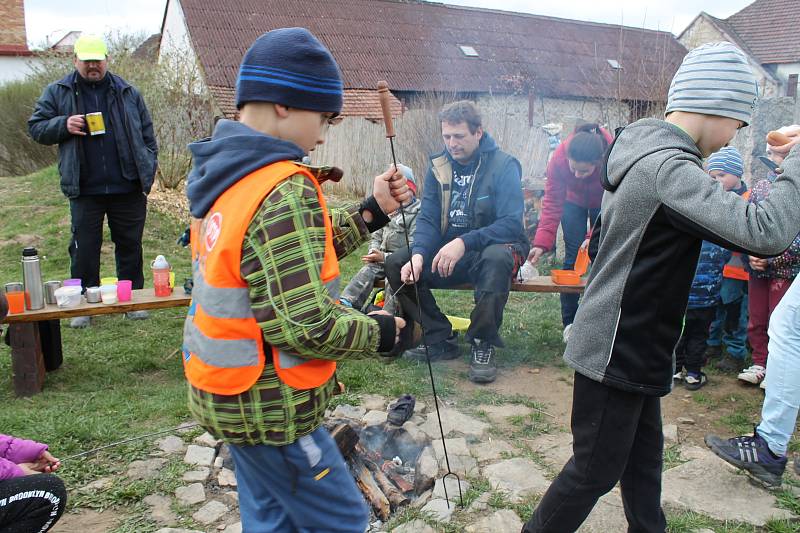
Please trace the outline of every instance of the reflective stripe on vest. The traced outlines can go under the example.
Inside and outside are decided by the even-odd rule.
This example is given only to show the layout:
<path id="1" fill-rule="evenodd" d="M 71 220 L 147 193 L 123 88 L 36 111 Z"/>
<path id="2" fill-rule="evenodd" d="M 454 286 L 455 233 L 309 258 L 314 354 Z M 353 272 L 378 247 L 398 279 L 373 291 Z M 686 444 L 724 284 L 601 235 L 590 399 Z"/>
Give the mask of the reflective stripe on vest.
<path id="1" fill-rule="evenodd" d="M 241 179 L 218 198 L 203 220 L 195 219 L 192 224 L 191 239 L 194 283 L 192 304 L 184 327 L 183 357 L 185 374 L 192 385 L 204 391 L 227 395 L 237 394 L 251 388 L 264 371 L 266 346 L 261 329 L 255 319 L 250 304 L 249 288 L 241 273 L 241 247 L 249 224 L 266 196 L 282 181 L 295 174 L 304 174 L 314 183 L 322 209 L 326 236 L 324 261 L 321 267 L 321 278 L 331 298 L 338 301 L 339 281 L 339 268 L 333 244 L 333 231 L 321 189 L 313 176 L 303 168 L 288 162 L 279 162 L 260 169 Z M 289 354 L 270 347 L 273 363 L 280 380 L 293 388 L 308 389 L 320 386 L 330 380 L 336 370 L 335 362 Z"/>

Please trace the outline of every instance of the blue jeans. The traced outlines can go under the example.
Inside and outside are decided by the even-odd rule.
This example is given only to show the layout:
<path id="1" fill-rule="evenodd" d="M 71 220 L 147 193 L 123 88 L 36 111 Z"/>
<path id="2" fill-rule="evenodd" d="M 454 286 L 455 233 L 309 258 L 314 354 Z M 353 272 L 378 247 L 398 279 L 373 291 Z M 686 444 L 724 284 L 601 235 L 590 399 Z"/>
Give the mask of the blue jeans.
<path id="1" fill-rule="evenodd" d="M 768 333 L 769 337 L 766 386 L 766 393 L 762 411 L 762 420 L 757 429 L 758 433 L 765 439 L 773 453 L 780 455 L 786 455 L 788 443 L 795 428 L 800 402 L 800 282 L 795 280 L 770 317 Z"/>
<path id="2" fill-rule="evenodd" d="M 711 323 L 707 345 L 716 347 L 724 344 L 727 352 L 730 356 L 739 359 L 744 359 L 747 354 L 746 348 L 748 317 L 748 298 L 746 290 L 747 281 L 728 278 L 723 278 L 720 291 L 721 301 L 717 306 L 716 319 Z M 733 311 L 738 311 L 738 323 L 734 326 L 728 324 L 728 313 L 737 314 Z M 739 309 L 731 309 L 735 305 Z"/>
<path id="3" fill-rule="evenodd" d="M 588 228 L 592 226 L 599 215 L 600 209 L 592 209 L 578 206 L 569 202 L 565 202 L 561 222 L 565 244 L 565 255 L 563 269 L 568 270 L 573 269 L 580 246 L 586 238 Z M 567 294 L 561 293 L 560 298 L 561 302 L 562 322 L 565 327 L 573 322 L 578 308 L 579 300 L 579 294 Z"/>
<path id="4" fill-rule="evenodd" d="M 321 427 L 287 446 L 271 446 L 267 445 L 247 446 L 230 445 L 230 449 L 236 468 L 241 519 L 244 533 L 364 533 L 368 524 L 368 509 L 335 443 L 325 428 Z"/>

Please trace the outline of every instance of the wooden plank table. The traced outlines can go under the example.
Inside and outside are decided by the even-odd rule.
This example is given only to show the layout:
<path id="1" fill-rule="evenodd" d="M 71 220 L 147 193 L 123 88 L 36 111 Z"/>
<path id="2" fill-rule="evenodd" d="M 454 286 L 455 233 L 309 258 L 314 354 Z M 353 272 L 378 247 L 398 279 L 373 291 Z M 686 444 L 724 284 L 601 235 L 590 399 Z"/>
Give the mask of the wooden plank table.
<path id="1" fill-rule="evenodd" d="M 61 349 L 60 320 L 80 316 L 94 316 L 108 314 L 119 314 L 131 311 L 150 310 L 190 306 L 191 297 L 184 294 L 182 289 L 174 290 L 172 295 L 165 297 L 156 297 L 152 288 L 132 291 L 132 301 L 113 304 L 89 303 L 83 301 L 80 305 L 70 308 L 60 308 L 53 304 L 47 304 L 43 309 L 16 314 L 9 314 L 2 322 L 9 324 L 9 335 L 11 347 L 13 383 L 15 392 L 18 396 L 29 396 L 39 393 L 43 388 L 45 376 L 45 351 L 50 355 L 57 353 L 60 360 Z"/>

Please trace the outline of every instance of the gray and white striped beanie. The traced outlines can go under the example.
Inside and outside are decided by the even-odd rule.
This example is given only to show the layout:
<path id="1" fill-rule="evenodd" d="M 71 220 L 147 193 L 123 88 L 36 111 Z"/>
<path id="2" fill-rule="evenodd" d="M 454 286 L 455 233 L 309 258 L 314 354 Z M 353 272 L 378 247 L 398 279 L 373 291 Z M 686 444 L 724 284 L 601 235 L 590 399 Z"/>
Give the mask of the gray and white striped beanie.
<path id="1" fill-rule="evenodd" d="M 739 48 L 729 42 L 722 41 L 702 45 L 692 50 L 686 55 L 671 82 L 665 115 L 675 111 L 681 111 L 727 117 L 742 121 L 748 126 L 758 97 L 758 83 L 745 55 Z"/>

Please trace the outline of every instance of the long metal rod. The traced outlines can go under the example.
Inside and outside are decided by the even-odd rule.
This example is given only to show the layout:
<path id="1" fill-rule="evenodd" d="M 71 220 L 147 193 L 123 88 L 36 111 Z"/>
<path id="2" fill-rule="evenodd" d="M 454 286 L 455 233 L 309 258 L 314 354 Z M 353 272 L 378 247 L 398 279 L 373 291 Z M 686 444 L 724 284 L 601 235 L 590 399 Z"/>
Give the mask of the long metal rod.
<path id="1" fill-rule="evenodd" d="M 404 234 L 409 256 L 412 283 L 414 287 L 417 306 L 417 310 L 423 334 L 422 335 L 423 345 L 425 349 L 427 367 L 428 367 L 438 424 L 442 441 L 443 451 L 447 468 L 447 472 L 443 478 L 442 484 L 444 489 L 447 506 L 449 509 L 449 498 L 447 492 L 447 487 L 444 479 L 451 475 L 456 478 L 459 492 L 459 502 L 463 508 L 463 497 L 460 478 L 452 471 L 449 460 L 443 428 L 434 377 L 425 327 L 422 323 L 422 313 L 418 285 L 413 265 L 413 257 L 406 222 L 405 212 L 401 203 L 400 205 L 400 212 L 404 227 L 406 228 Z M 393 136 L 388 136 L 390 144 L 393 165 L 396 171 L 398 170 L 393 140 Z M 405 327 L 411 327 L 408 323 Z"/>
<path id="2" fill-rule="evenodd" d="M 194 423 L 182 425 L 175 428 L 172 428 L 144 435 L 129 438 L 96 448 L 59 459 L 60 462 L 75 459 L 84 456 L 91 455 L 103 450 L 124 444 L 167 433 L 171 433 L 179 430 L 188 429 L 198 426 L 200 424 L 194 421 Z"/>

